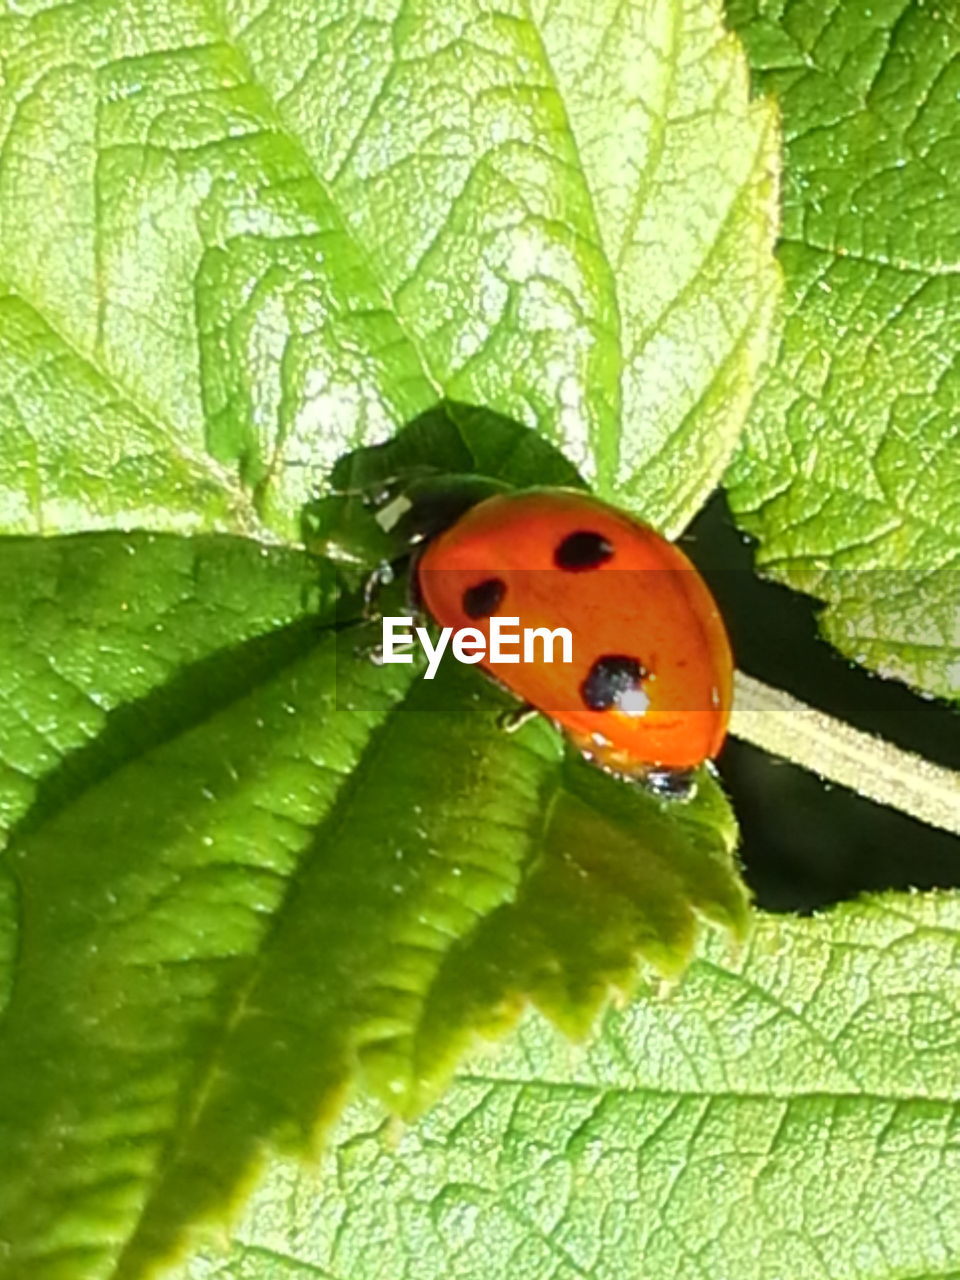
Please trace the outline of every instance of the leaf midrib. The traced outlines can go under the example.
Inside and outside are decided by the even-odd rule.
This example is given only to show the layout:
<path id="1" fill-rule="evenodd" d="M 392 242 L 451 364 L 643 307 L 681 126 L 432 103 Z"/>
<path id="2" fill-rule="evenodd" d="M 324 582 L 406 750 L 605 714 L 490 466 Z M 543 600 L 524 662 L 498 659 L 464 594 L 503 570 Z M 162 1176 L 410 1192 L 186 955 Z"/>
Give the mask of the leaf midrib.
<path id="1" fill-rule="evenodd" d="M 932 1104 L 946 1107 L 952 1111 L 960 1111 L 960 1099 L 952 1093 L 931 1093 L 885 1092 L 866 1089 L 797 1088 L 788 1090 L 740 1090 L 735 1088 L 697 1089 L 672 1088 L 642 1083 L 619 1085 L 603 1082 L 573 1081 L 542 1075 L 528 1077 L 490 1074 L 468 1071 L 456 1073 L 454 1082 L 487 1086 L 494 1088 L 503 1086 L 521 1089 L 554 1091 L 585 1096 L 644 1098 L 684 1101 L 714 1101 L 731 1102 L 744 1101 L 787 1104 L 806 1101 L 878 1103 L 891 1106 Z"/>

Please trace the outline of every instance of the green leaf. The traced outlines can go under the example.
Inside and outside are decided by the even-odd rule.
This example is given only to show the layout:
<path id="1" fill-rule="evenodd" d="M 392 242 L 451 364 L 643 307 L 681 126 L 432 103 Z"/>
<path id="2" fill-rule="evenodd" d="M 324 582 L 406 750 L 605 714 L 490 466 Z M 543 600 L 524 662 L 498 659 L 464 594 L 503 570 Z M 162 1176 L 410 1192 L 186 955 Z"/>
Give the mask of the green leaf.
<path id="1" fill-rule="evenodd" d="M 22 698 L 23 748 L 9 763 L 10 779 L 29 778 L 36 800 L 10 790 L 14 828 L 8 853 L 20 926 L 12 987 L 0 1027 L 0 1236 L 17 1274 L 40 1277 L 141 1276 L 182 1242 L 188 1227 L 233 1201 L 272 1145 L 311 1151 L 357 1082 L 405 1112 L 433 1097 L 471 1036 L 503 1030 L 531 997 L 568 1029 L 584 1030 L 612 986 L 632 990 L 639 956 L 661 972 L 676 973 L 691 956 L 698 913 L 743 933 L 747 906 L 731 857 L 736 832 L 725 799 L 705 771 L 695 800 L 677 808 L 569 757 L 545 720 L 505 735 L 497 721 L 509 698 L 455 664 L 427 683 L 414 666 L 376 666 L 355 654 L 370 636 L 333 613 L 328 589 L 307 558 L 218 537 L 187 544 L 168 537 L 102 536 L 5 543 L 9 574 L 24 583 L 0 640 L 17 650 L 31 633 L 39 672 Z M 54 700 L 64 703 L 54 736 L 44 731 Z M 441 778 L 443 794 L 430 796 L 427 782 Z"/>
<path id="2" fill-rule="evenodd" d="M 540 485 L 584 487 L 583 479 L 568 460 L 536 432 L 521 428 L 516 422 L 490 410 L 453 401 L 442 401 L 381 444 L 357 449 L 338 459 L 329 476 L 332 487 L 345 492 L 371 490 L 405 475 L 415 475 L 427 468 L 456 477 L 471 476 L 494 477 L 505 484 L 519 488 Z"/>
<path id="3" fill-rule="evenodd" d="M 318 608 L 317 593 L 330 600 L 318 566 L 296 552 L 216 535 L 187 540 L 162 534 L 97 534 L 50 540 L 24 538 L 0 540 L 0 702 L 5 712 L 0 750 L 0 836 L 5 836 L 29 814 L 43 787 L 37 809 L 44 819 L 121 763 L 194 722 L 284 661 L 288 652 L 308 647 L 314 637 L 301 626 L 307 608 Z"/>
<path id="4" fill-rule="evenodd" d="M 860 902 L 811 920 L 762 917 L 738 961 L 714 943 L 666 997 L 639 999 L 623 1012 L 607 1014 L 600 1036 L 577 1048 L 532 1016 L 494 1059 L 485 1054 L 464 1065 L 444 1099 L 416 1126 L 399 1131 L 370 1100 L 350 1107 L 317 1171 L 278 1161 L 258 1190 L 231 1245 L 214 1246 L 177 1275 L 182 1280 L 228 1275 L 236 1280 L 299 1280 L 306 1277 L 484 1277 L 549 1276 L 595 1280 L 607 1276 L 817 1280 L 837 1276 L 893 1280 L 960 1275 L 960 1150 L 957 1139 L 960 901 L 947 894 Z"/>
<path id="5" fill-rule="evenodd" d="M 254 533 L 258 525 L 228 470 L 219 466 L 132 402 L 114 377 L 107 376 L 92 359 L 84 359 L 21 294 L 4 285 L 0 275 L 0 529 L 7 534 L 43 534 L 74 530 L 154 528 L 186 532 L 222 528 Z M 6 166 L 0 162 L 0 226 L 3 222 L 3 189 Z"/>
<path id="6" fill-rule="evenodd" d="M 143 533 L 88 535 L 56 540 L 7 539 L 0 542 L 0 702 L 4 714 L 0 749 L 0 848 L 39 817 L 45 820 L 127 760 L 200 719 L 313 639 L 302 623 L 305 605 L 321 586 L 317 568 L 295 553 L 228 537 L 208 536 L 190 540 Z M 5 1004 L 17 951 L 19 896 L 8 858 L 0 862 L 0 1011 Z"/>
<path id="7" fill-rule="evenodd" d="M 535 427 L 563 448 L 594 486 L 677 532 L 717 481 L 742 424 L 777 288 L 771 252 L 776 210 L 777 133 L 772 105 L 749 101 L 744 58 L 708 0 L 593 5 L 588 24 L 575 0 L 491 9 L 469 0 L 438 7 L 262 5 L 245 0 L 133 0 L 118 14 L 72 4 L 4 17 L 0 128 L 0 378 L 11 428 L 0 443 L 0 521 L 8 532 L 64 532 L 108 525 L 255 532 L 260 520 L 283 537 L 296 532 L 300 506 L 342 451 L 383 438 L 443 397 L 484 405 Z"/>
<path id="8" fill-rule="evenodd" d="M 707 770 L 692 802 L 676 808 L 572 760 L 545 721 L 506 736 L 496 718 L 512 702 L 464 669 L 421 683 L 417 667 L 375 667 L 355 651 L 371 641 L 321 565 L 267 542 L 295 536 L 304 502 L 344 450 L 381 441 L 440 405 L 478 465 L 535 479 L 580 467 L 597 488 L 677 530 L 719 477 L 742 421 L 774 301 L 775 123 L 770 103 L 749 103 L 744 58 L 707 0 L 665 0 L 635 9 L 604 0 L 585 25 L 573 3 L 491 10 L 472 1 L 402 10 L 134 0 L 120 9 L 76 4 L 7 13 L 0 26 L 0 527 L 7 532 L 79 537 L 5 539 L 0 555 L 0 687 L 11 713 L 0 728 L 0 810 L 8 843 L 0 873 L 0 1232 L 4 1263 L 25 1280 L 143 1276 L 239 1195 L 270 1149 L 313 1150 L 349 1092 L 361 1085 L 406 1114 L 433 1098 L 471 1037 L 502 1032 L 530 998 L 567 1030 L 583 1030 L 612 989 L 627 992 L 650 970 L 674 975 L 690 958 L 700 917 L 743 933 L 746 915 L 729 807 Z M 536 427 L 545 440 L 526 448 L 514 423 L 490 433 L 465 402 Z M 564 465 L 544 453 L 546 439 L 564 447 Z"/>
<path id="9" fill-rule="evenodd" d="M 956 422 L 960 406 L 960 381 L 954 356 L 960 339 L 958 184 L 960 28 L 951 7 L 886 0 L 868 6 L 792 0 L 730 0 L 728 14 L 746 42 L 758 87 L 780 99 L 786 143 L 783 233 L 779 255 L 787 280 L 787 313 L 781 345 L 761 388 L 728 483 L 737 520 L 759 539 L 758 562 L 764 571 L 827 602 L 823 633 L 846 654 L 880 672 L 947 698 L 960 694 L 960 638 L 956 609 L 960 538 Z"/>

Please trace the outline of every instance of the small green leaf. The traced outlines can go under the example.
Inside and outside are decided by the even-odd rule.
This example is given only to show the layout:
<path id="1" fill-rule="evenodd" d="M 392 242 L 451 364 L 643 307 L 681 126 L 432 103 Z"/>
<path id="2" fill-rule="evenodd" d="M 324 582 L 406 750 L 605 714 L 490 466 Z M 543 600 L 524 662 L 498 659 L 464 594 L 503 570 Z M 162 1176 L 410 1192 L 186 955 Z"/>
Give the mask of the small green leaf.
<path id="1" fill-rule="evenodd" d="M 556 1276 L 576 1280 L 620 1276 L 816 1280 L 831 1276 L 889 1279 L 960 1276 L 960 1151 L 957 1134 L 960 1065 L 955 1033 L 960 1006 L 960 899 L 948 894 L 875 900 L 840 906 L 819 920 L 762 917 L 738 960 L 716 941 L 665 997 L 645 997 L 604 1018 L 602 1032 L 583 1047 L 573 1047 L 540 1018 L 529 1017 L 494 1059 L 487 1054 L 461 1066 L 455 1085 L 422 1121 L 401 1131 L 368 1099 L 348 1109 L 318 1170 L 279 1161 L 265 1178 L 231 1244 L 209 1249 L 176 1277 L 264 1280 L 415 1275 L 421 1280 Z"/>
<path id="2" fill-rule="evenodd" d="M 574 0 L 491 9 L 471 0 L 446 5 L 309 7 L 280 0 L 266 8 L 249 0 L 129 0 L 120 21 L 108 12 L 70 4 L 4 18 L 0 126 L 0 378 L 16 428 L 0 443 L 0 521 L 8 532 L 66 532 L 111 524 L 172 530 L 216 528 L 295 535 L 300 508 L 337 457 L 351 447 L 381 440 L 444 397 L 486 406 L 534 427 L 554 441 L 603 495 L 619 499 L 675 533 L 717 481 L 741 428 L 775 299 L 777 127 L 771 103 L 749 101 L 745 61 L 710 0 L 593 5 L 588 23 Z"/>
<path id="3" fill-rule="evenodd" d="M 485 408 L 444 400 L 381 444 L 357 449 L 340 458 L 330 472 L 330 485 L 343 491 L 376 489 L 378 485 L 428 467 L 442 474 L 488 476 L 514 487 L 542 485 L 582 487 L 584 482 L 570 462 L 553 446 L 534 431 L 522 428 L 514 421 Z"/>
<path id="4" fill-rule="evenodd" d="M 687 964 L 695 943 L 698 912 L 743 938 L 748 925 L 745 889 L 731 873 L 730 854 L 738 833 L 725 796 L 706 771 L 701 771 L 696 799 L 680 807 L 656 801 L 569 756 L 550 796 L 536 858 L 514 901 L 492 912 L 467 939 L 456 944 L 446 956 L 427 1001 L 414 1046 L 416 1098 L 431 1098 L 447 1064 L 451 1068 L 476 1035 L 497 1036 L 513 1024 L 525 1002 L 530 999 L 560 1028 L 575 1037 L 585 1035 L 612 989 L 625 998 L 636 986 L 638 953 L 664 976 L 676 977 Z"/>
<path id="5" fill-rule="evenodd" d="M 956 609 L 960 538 L 959 467 L 956 432 L 960 387 L 955 355 L 960 339 L 960 284 L 955 267 L 960 249 L 958 150 L 960 143 L 960 28 L 951 7 L 886 0 L 871 4 L 811 4 L 803 0 L 730 0 L 729 16 L 746 41 L 758 85 L 781 101 L 786 145 L 783 232 L 779 256 L 787 279 L 787 315 L 780 347 L 756 400 L 738 457 L 728 477 L 731 502 L 739 521 L 759 539 L 758 563 L 766 572 L 827 602 L 823 632 L 845 655 L 943 698 L 960 696 L 960 633 Z"/>

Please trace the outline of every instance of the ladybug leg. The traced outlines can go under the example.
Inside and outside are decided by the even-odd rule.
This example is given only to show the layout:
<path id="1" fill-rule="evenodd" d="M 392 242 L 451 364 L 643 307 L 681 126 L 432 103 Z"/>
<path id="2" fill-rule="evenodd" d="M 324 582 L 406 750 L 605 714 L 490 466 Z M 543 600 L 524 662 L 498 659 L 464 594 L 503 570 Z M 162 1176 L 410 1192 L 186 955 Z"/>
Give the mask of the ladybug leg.
<path id="1" fill-rule="evenodd" d="M 537 708 L 525 702 L 519 707 L 502 712 L 498 717 L 497 722 L 499 728 L 504 732 L 513 733 L 540 714 Z"/>
<path id="2" fill-rule="evenodd" d="M 382 590 L 397 581 L 399 575 L 407 570 L 407 556 L 393 562 L 382 560 L 369 574 L 363 585 L 361 618 L 365 628 L 383 618 L 383 612 L 378 599 Z M 356 656 L 365 658 L 377 665 L 381 665 L 383 658 L 383 647 L 381 641 L 368 641 L 355 646 L 354 651 Z M 413 574 L 408 572 L 405 591 L 407 607 L 418 621 L 423 617 L 422 609 L 415 597 L 416 586 Z"/>
<path id="3" fill-rule="evenodd" d="M 394 570 L 389 562 L 383 561 L 373 569 L 364 582 L 362 592 L 361 624 L 363 632 L 368 632 L 370 624 L 382 617 L 382 612 L 379 607 L 379 592 L 394 580 Z M 353 652 L 356 657 L 368 660 L 377 665 L 382 663 L 382 642 L 369 638 L 354 646 Z"/>
<path id="4" fill-rule="evenodd" d="M 365 614 L 357 627 L 361 638 L 353 647 L 353 653 L 355 657 L 369 661 L 376 665 L 381 665 L 383 658 L 383 647 L 379 628 L 374 627 L 375 618 L 369 616 Z"/>
<path id="5" fill-rule="evenodd" d="M 642 781 L 648 790 L 658 797 L 672 801 L 685 801 L 691 799 L 696 793 L 695 771 L 690 769 L 654 768 L 642 774 Z"/>
<path id="6" fill-rule="evenodd" d="M 363 602 L 362 615 L 365 621 L 375 620 L 379 615 L 377 608 L 379 594 L 382 588 L 390 584 L 394 579 L 395 574 L 392 565 L 386 561 L 382 561 L 370 574 L 364 583 L 362 595 Z"/>
<path id="7" fill-rule="evenodd" d="M 374 665 L 379 666 L 383 664 L 383 648 L 380 643 L 373 642 L 355 645 L 353 652 L 355 657 L 368 661 Z"/>

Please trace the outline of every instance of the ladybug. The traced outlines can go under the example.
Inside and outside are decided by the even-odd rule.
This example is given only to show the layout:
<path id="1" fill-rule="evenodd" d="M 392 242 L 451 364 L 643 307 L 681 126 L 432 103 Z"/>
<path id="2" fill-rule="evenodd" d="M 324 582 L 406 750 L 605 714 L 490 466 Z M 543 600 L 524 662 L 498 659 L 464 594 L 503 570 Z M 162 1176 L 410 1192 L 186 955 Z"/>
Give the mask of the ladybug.
<path id="1" fill-rule="evenodd" d="M 581 752 L 604 769 L 640 781 L 663 796 L 690 796 L 693 770 L 716 755 L 726 735 L 732 696 L 733 660 L 722 617 L 705 583 L 684 553 L 649 526 L 608 504 L 577 490 L 545 488 L 497 492 L 470 505 L 440 531 L 425 538 L 411 565 L 413 599 L 442 627 L 477 629 L 488 642 L 479 665 L 533 710 L 549 715 Z M 567 628 L 572 638 L 571 661 L 490 661 L 490 622 L 493 617 L 518 619 L 520 630 Z"/>

